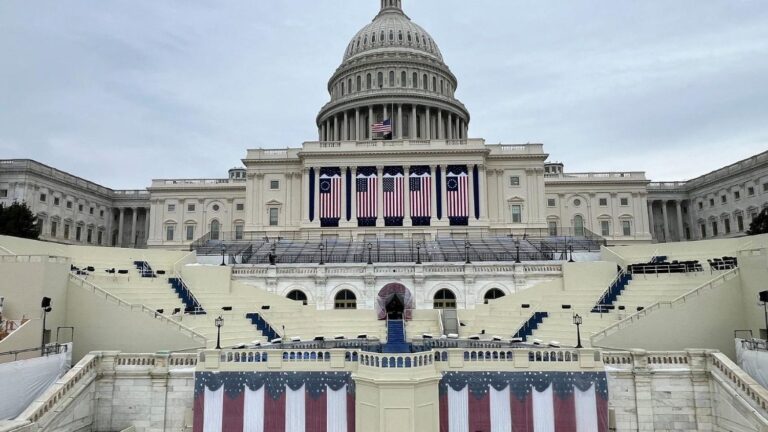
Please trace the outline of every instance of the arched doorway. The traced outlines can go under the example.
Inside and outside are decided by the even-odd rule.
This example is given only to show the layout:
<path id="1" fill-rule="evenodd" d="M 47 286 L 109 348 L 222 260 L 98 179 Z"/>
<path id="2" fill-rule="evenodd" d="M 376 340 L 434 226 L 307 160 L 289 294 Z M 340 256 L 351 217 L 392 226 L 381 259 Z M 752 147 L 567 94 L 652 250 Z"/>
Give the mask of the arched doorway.
<path id="1" fill-rule="evenodd" d="M 220 224 L 218 220 L 212 220 L 210 224 L 210 240 L 219 240 L 220 238 Z"/>
<path id="2" fill-rule="evenodd" d="M 580 215 L 576 215 L 573 220 L 574 222 L 574 235 L 577 236 L 584 236 L 584 220 L 582 216 Z"/>
<path id="3" fill-rule="evenodd" d="M 345 289 L 338 292 L 335 297 L 334 302 L 334 309 L 356 309 L 356 297 L 354 293 L 349 290 Z"/>
<path id="4" fill-rule="evenodd" d="M 394 319 L 411 319 L 412 311 L 415 307 L 411 292 L 406 287 L 399 283 L 390 283 L 383 287 L 377 295 L 376 306 L 377 317 L 382 321 L 388 317 Z"/>
<path id="5" fill-rule="evenodd" d="M 494 300 L 505 296 L 505 293 L 501 290 L 497 288 L 492 288 L 485 293 L 484 298 L 484 303 L 487 304 L 490 300 Z"/>
<path id="6" fill-rule="evenodd" d="M 307 305 L 307 297 L 305 293 L 303 291 L 299 290 L 293 290 L 288 293 L 286 297 L 291 300 L 298 301 L 302 301 L 303 305 Z"/>
<path id="7" fill-rule="evenodd" d="M 455 294 L 451 290 L 447 289 L 441 289 L 436 292 L 433 298 L 433 309 L 455 309 L 457 304 Z"/>

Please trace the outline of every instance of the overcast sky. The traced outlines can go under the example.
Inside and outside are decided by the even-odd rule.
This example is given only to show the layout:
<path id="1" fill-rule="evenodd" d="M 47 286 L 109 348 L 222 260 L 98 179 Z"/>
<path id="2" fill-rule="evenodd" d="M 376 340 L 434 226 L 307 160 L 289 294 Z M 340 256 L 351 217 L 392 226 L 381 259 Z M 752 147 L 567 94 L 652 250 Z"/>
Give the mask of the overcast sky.
<path id="1" fill-rule="evenodd" d="M 112 188 L 145 188 L 152 178 L 224 177 L 228 168 L 239 166 L 247 148 L 294 147 L 317 138 L 315 115 L 329 97 L 325 87 L 352 36 L 372 19 L 379 7 L 379 0 L 1 0 L 0 5 L 0 158 L 32 158 Z M 403 0 L 406 14 L 432 34 L 459 83 L 457 96 L 471 112 L 470 136 L 485 138 L 488 143 L 543 142 L 551 160 L 564 161 L 567 171 L 644 170 L 654 180 L 688 179 L 768 149 L 768 2 L 761 0 L 526 1 L 508 0 Z"/>

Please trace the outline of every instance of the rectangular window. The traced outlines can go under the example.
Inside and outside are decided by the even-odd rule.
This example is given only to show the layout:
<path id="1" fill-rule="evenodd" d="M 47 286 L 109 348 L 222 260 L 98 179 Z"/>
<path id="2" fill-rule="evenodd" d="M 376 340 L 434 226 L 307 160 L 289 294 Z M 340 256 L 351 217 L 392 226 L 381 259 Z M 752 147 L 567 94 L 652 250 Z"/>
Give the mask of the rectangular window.
<path id="1" fill-rule="evenodd" d="M 175 212 L 175 208 L 176 208 L 175 204 L 168 204 L 167 209 L 168 207 L 168 212 Z"/>
<path id="2" fill-rule="evenodd" d="M 166 228 L 166 241 L 173 241 L 174 239 L 175 225 L 167 225 Z"/>
<path id="3" fill-rule="evenodd" d="M 706 226 L 705 224 L 701 224 L 700 227 L 701 234 L 701 238 L 703 239 L 707 237 L 706 232 Z"/>
<path id="4" fill-rule="evenodd" d="M 92 243 L 92 229 L 90 228 L 88 229 L 87 230 L 87 238 L 86 240 L 88 244 Z"/>
<path id="5" fill-rule="evenodd" d="M 279 218 L 278 220 L 279 213 L 279 209 L 277 208 L 270 208 L 269 211 L 269 222 L 270 226 L 278 226 Z"/>
<path id="6" fill-rule="evenodd" d="M 709 203 L 710 207 L 714 207 L 715 203 L 715 202 L 713 198 L 710 198 Z"/>
<path id="7" fill-rule="evenodd" d="M 739 232 L 743 232 L 744 230 L 744 220 L 743 215 L 737 215 L 737 227 Z"/>
<path id="8" fill-rule="evenodd" d="M 716 221 L 713 221 L 712 224 L 712 234 L 713 236 L 717 236 L 718 234 L 718 225 Z"/>
<path id="9" fill-rule="evenodd" d="M 69 238 L 70 234 L 70 226 L 69 224 L 65 224 L 64 227 L 64 238 L 67 239 Z"/>
<path id="10" fill-rule="evenodd" d="M 98 245 L 102 245 L 103 243 L 103 233 L 102 231 L 98 231 L 97 236 L 97 243 Z"/>
<path id="11" fill-rule="evenodd" d="M 60 204 L 60 198 L 58 197 L 54 197 L 54 204 L 55 206 L 59 206 Z"/>
<path id="12" fill-rule="evenodd" d="M 768 183 L 763 183 L 762 188 L 763 186 L 763 192 L 768 192 Z"/>
<path id="13" fill-rule="evenodd" d="M 189 241 L 193 241 L 194 239 L 195 226 L 193 225 L 187 225 L 186 228 L 186 240 Z"/>
<path id="14" fill-rule="evenodd" d="M 104 216 L 104 210 L 102 210 L 104 209 L 100 210 L 100 217 L 103 218 Z"/>
<path id="15" fill-rule="evenodd" d="M 556 236 L 558 235 L 558 231 L 557 222 L 555 221 L 549 221 L 548 223 L 548 227 L 549 235 L 552 236 Z"/>
<path id="16" fill-rule="evenodd" d="M 66 203 L 66 207 L 67 209 L 71 209 L 73 208 L 73 204 L 72 201 L 67 201 Z"/>
<path id="17" fill-rule="evenodd" d="M 280 184 L 279 180 L 271 180 L 270 183 L 270 189 L 273 190 L 277 190 L 280 188 Z"/>
<path id="18" fill-rule="evenodd" d="M 729 234 L 731 230 L 730 223 L 730 219 L 726 218 L 725 220 L 724 218 L 724 226 L 725 234 Z"/>
<path id="19" fill-rule="evenodd" d="M 610 222 L 608 221 L 602 221 L 600 222 L 601 230 L 601 235 L 605 237 L 610 236 Z"/>
<path id="20" fill-rule="evenodd" d="M 628 198 L 620 198 L 620 205 L 623 206 L 627 206 L 629 205 L 629 201 Z"/>
<path id="21" fill-rule="evenodd" d="M 82 212 L 84 207 L 83 204 L 78 204 L 78 211 Z"/>
<path id="22" fill-rule="evenodd" d="M 607 198 L 599 198 L 599 206 L 605 207 L 606 205 L 607 207 Z"/>
<path id="23" fill-rule="evenodd" d="M 235 226 L 235 240 L 243 240 L 244 236 L 244 226 L 239 224 Z"/>
<path id="24" fill-rule="evenodd" d="M 698 209 L 701 210 L 703 209 L 703 202 L 698 202 Z"/>
<path id="25" fill-rule="evenodd" d="M 47 196 L 45 193 L 41 193 L 40 196 L 40 201 L 42 202 L 46 202 Z"/>
<path id="26" fill-rule="evenodd" d="M 515 223 L 521 223 L 522 221 L 522 207 L 519 205 L 513 205 L 511 206 L 511 210 L 512 222 Z"/>
<path id="27" fill-rule="evenodd" d="M 548 198 L 547 201 L 547 206 L 550 207 L 555 207 L 556 205 L 556 199 L 554 198 Z"/>
<path id="28" fill-rule="evenodd" d="M 78 226 L 77 228 L 76 226 L 76 232 L 75 237 L 76 241 L 80 241 L 81 239 L 81 237 L 82 227 Z"/>
<path id="29" fill-rule="evenodd" d="M 57 223 L 56 221 L 52 221 L 51 224 L 51 237 L 56 237 L 57 233 Z"/>
<path id="30" fill-rule="evenodd" d="M 196 208 L 196 205 L 194 204 L 188 204 L 187 207 L 187 211 L 190 212 L 195 212 Z"/>
<path id="31" fill-rule="evenodd" d="M 755 195 L 755 191 L 754 187 L 751 187 L 751 186 L 747 188 L 748 196 L 753 196 Z"/>
<path id="32" fill-rule="evenodd" d="M 8 190 L 6 189 L 0 189 L 0 198 L 7 198 L 8 194 Z"/>
<path id="33" fill-rule="evenodd" d="M 236 206 L 236 211 L 244 211 L 244 204 L 242 203 L 237 203 Z"/>
<path id="34" fill-rule="evenodd" d="M 625 221 L 622 221 L 622 231 L 624 236 L 631 236 L 631 222 L 627 220 L 623 220 Z"/>
<path id="35" fill-rule="evenodd" d="M 726 195 L 722 195 L 721 198 L 721 204 L 725 204 L 727 201 L 727 197 Z"/>
<path id="36" fill-rule="evenodd" d="M 520 180 L 519 176 L 511 176 L 510 179 L 510 186 L 511 186 L 515 187 L 520 185 Z"/>
<path id="37" fill-rule="evenodd" d="M 740 191 L 734 191 L 734 198 L 735 200 L 739 200 L 740 198 Z"/>

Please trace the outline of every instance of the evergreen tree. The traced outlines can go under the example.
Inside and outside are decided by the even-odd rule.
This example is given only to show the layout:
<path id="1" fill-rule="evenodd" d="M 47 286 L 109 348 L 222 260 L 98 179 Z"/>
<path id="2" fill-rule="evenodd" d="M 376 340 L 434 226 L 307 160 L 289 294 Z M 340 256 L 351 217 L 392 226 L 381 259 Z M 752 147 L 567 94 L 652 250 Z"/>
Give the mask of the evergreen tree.
<path id="1" fill-rule="evenodd" d="M 754 235 L 768 233 L 768 208 L 762 210 L 753 220 L 747 232 L 748 235 Z"/>
<path id="2" fill-rule="evenodd" d="M 0 205 L 0 235 L 5 235 L 33 239 L 37 239 L 39 235 L 36 217 L 25 203 L 15 202 L 9 206 Z"/>

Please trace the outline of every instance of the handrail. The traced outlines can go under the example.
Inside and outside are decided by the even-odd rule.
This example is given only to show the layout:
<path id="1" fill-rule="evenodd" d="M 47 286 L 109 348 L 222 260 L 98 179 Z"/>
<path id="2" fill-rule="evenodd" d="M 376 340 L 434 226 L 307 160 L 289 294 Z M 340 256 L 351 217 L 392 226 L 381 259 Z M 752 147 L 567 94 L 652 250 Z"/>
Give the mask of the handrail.
<path id="1" fill-rule="evenodd" d="M 742 392 L 758 407 L 763 411 L 763 416 L 768 410 L 768 391 L 742 370 L 726 356 L 721 353 L 717 352 L 712 354 L 712 371 L 717 370 L 721 372 L 722 376 L 730 382 L 732 387 Z"/>
<path id="2" fill-rule="evenodd" d="M 633 322 L 642 318 L 663 306 L 667 306 L 671 307 L 679 303 L 684 303 L 690 297 L 694 295 L 698 295 L 700 291 L 706 288 L 714 288 L 716 282 L 724 282 L 738 275 L 739 271 L 738 267 L 728 271 L 680 296 L 670 301 L 658 301 L 642 310 L 636 312 L 596 333 L 591 336 L 592 346 L 597 346 L 594 340 L 605 337 L 632 324 Z"/>
<path id="3" fill-rule="evenodd" d="M 446 334 L 445 333 L 443 322 L 442 311 L 442 309 L 437 309 L 438 321 L 440 333 L 442 335 Z"/>
<path id="4" fill-rule="evenodd" d="M 204 345 L 207 341 L 207 337 L 178 322 L 163 315 L 143 304 L 132 304 L 110 293 L 104 289 L 82 278 L 70 273 L 69 276 L 72 282 L 79 283 L 81 287 L 85 288 L 85 284 L 89 286 L 93 292 L 97 292 L 103 295 L 107 301 L 111 298 L 120 306 L 126 307 L 132 311 L 136 306 L 140 306 L 140 311 L 149 315 L 167 324 L 174 326 L 181 332 L 186 334 L 196 340 L 201 341 Z"/>
<path id="5" fill-rule="evenodd" d="M 601 305 L 603 301 L 609 293 L 611 289 L 621 278 L 623 276 L 628 273 L 624 270 L 623 268 L 617 275 L 609 284 L 608 286 L 598 300 L 596 304 L 596 306 L 600 306 Z"/>

